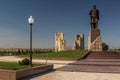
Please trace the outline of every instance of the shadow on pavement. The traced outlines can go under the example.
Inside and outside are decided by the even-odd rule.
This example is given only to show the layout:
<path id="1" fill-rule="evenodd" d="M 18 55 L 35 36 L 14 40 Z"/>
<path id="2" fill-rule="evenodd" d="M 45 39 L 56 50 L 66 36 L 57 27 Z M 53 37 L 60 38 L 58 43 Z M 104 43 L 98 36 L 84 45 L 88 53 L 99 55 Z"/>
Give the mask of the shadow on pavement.
<path id="1" fill-rule="evenodd" d="M 25 77 L 21 79 L 18 80 L 30 80 L 36 77 L 44 75 L 55 71 L 56 70 L 49 70 L 51 71 L 47 71 L 40 73 L 30 76 Z"/>

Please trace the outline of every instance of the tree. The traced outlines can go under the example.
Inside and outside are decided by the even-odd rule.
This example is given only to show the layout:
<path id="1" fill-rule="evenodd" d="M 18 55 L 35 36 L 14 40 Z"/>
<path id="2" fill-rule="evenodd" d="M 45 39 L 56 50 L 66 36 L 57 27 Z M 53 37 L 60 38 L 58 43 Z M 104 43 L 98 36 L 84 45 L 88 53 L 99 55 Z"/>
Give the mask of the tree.
<path id="1" fill-rule="evenodd" d="M 18 54 L 16 55 L 20 55 L 21 53 L 19 49 L 16 53 Z"/>
<path id="2" fill-rule="evenodd" d="M 102 45 L 102 49 L 103 51 L 107 51 L 109 48 L 109 46 L 105 43 L 103 41 Z"/>

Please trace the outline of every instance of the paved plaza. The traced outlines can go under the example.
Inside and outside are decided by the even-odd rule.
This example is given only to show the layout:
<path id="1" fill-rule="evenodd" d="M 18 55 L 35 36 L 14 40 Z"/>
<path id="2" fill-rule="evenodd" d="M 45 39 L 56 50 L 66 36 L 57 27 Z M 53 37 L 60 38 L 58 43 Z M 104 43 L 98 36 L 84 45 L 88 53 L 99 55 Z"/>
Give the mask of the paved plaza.
<path id="1" fill-rule="evenodd" d="M 110 74 L 106 73 L 94 73 L 80 72 L 72 72 L 60 71 L 57 71 L 49 73 L 42 75 L 34 76 L 24 79 L 21 80 L 120 80 L 120 74 L 114 74 L 108 73 Z"/>
<path id="2" fill-rule="evenodd" d="M 74 65 L 72 64 L 77 62 L 75 61 L 67 61 L 51 60 L 47 60 L 47 63 L 51 63 L 54 64 L 54 69 L 63 69 L 61 70 L 57 70 L 53 71 L 40 74 L 35 75 L 22 79 L 23 80 L 120 80 L 120 74 L 118 73 L 102 73 L 88 72 L 84 72 L 70 71 L 62 70 L 65 69 L 67 67 L 72 67 L 74 70 L 76 65 L 77 66 L 78 64 Z M 0 59 L 0 61 L 15 62 L 20 60 L 23 59 L 15 56 L 1 56 Z M 46 60 L 33 59 L 33 62 L 42 63 L 46 63 Z"/>

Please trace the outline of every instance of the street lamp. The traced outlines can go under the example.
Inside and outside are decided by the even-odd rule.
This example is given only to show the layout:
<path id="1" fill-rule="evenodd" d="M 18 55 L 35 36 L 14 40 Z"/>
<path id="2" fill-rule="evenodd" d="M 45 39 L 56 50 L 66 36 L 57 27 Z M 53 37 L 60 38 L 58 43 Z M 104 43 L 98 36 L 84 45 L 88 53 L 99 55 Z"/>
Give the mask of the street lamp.
<path id="1" fill-rule="evenodd" d="M 29 20 L 28 18 L 28 22 L 30 25 L 30 67 L 32 67 L 32 26 L 34 22 L 34 20 L 32 16 L 30 16 Z"/>

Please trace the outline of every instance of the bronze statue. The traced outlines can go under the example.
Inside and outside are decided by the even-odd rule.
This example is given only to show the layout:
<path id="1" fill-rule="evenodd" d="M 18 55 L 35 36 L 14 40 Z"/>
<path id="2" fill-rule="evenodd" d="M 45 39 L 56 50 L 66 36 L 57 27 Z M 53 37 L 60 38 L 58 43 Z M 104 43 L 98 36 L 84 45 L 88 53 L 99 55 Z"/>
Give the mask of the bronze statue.
<path id="1" fill-rule="evenodd" d="M 94 4 L 93 9 L 91 9 L 89 14 L 90 16 L 91 22 L 90 20 L 91 28 L 91 29 L 95 29 L 98 28 L 98 24 L 99 16 L 99 11 L 100 10 L 96 9 L 96 4 L 95 6 Z"/>

